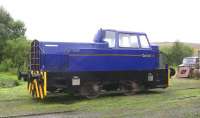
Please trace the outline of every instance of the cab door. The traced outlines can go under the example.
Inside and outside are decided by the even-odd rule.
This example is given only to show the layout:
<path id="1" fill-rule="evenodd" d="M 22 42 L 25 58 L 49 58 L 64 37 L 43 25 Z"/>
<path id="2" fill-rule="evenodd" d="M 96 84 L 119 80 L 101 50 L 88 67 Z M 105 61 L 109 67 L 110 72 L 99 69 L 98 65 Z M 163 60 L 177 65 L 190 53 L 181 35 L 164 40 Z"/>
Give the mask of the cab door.
<path id="1" fill-rule="evenodd" d="M 152 70 L 156 68 L 158 68 L 158 61 L 159 61 L 156 55 L 157 52 L 151 48 L 150 44 L 147 38 L 146 34 L 142 33 L 120 33 L 119 31 L 118 36 L 118 44 L 117 46 L 120 54 L 121 52 L 124 56 L 125 54 L 124 58 L 120 58 L 127 63 L 125 63 L 123 64 L 127 66 L 124 68 L 128 68 L 134 70 Z"/>

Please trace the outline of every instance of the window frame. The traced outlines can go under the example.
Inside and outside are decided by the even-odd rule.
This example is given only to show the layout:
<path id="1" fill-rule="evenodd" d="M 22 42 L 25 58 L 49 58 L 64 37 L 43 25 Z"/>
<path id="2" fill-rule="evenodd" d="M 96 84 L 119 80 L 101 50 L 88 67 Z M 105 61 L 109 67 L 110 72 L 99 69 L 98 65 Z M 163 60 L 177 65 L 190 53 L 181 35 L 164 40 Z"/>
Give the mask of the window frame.
<path id="1" fill-rule="evenodd" d="M 139 42 L 140 44 L 140 48 L 143 49 L 150 49 L 151 47 L 149 40 L 146 34 L 142 34 L 138 35 Z M 140 36 L 145 36 L 146 39 L 149 46 L 148 48 L 143 48 L 141 43 L 141 39 Z"/>
<path id="2" fill-rule="evenodd" d="M 109 30 L 104 30 L 104 34 L 103 38 L 104 36 L 103 41 L 106 42 L 108 41 L 105 41 L 106 33 L 107 32 L 112 32 L 116 35 L 113 36 L 115 36 L 114 40 L 115 42 L 113 43 L 115 43 L 113 47 L 110 47 L 109 45 L 109 41 L 108 44 L 108 48 L 111 49 L 132 49 L 130 50 L 134 49 L 132 50 L 139 49 L 145 49 L 149 50 L 147 49 L 152 49 L 151 45 L 147 36 L 145 33 L 130 32 L 120 31 L 121 32 L 114 30 L 113 30 L 107 29 Z M 126 34 L 131 36 L 132 35 L 137 37 L 137 39 L 138 47 L 120 47 L 119 45 L 119 41 L 120 39 L 119 38 L 120 34 L 125 34 L 126 36 Z M 140 36 L 144 36 L 146 39 L 149 46 L 148 48 L 143 48 L 141 44 L 141 40 Z"/>
<path id="3" fill-rule="evenodd" d="M 117 36 L 117 32 L 111 30 L 107 30 L 104 32 L 104 36 L 103 41 L 107 43 L 108 43 L 108 48 L 112 49 L 116 48 L 118 43 L 117 38 L 118 40 Z M 115 37 L 114 40 L 114 46 L 112 47 L 109 46 L 109 42 L 105 41 L 106 37 L 106 32 L 113 32 Z"/>

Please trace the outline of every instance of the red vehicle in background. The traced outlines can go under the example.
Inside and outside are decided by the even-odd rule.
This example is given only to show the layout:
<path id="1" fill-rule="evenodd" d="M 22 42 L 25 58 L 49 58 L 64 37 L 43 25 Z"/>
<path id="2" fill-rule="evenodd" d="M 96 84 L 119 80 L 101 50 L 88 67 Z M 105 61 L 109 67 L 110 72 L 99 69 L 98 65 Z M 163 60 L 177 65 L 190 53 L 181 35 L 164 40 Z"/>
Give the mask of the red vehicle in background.
<path id="1" fill-rule="evenodd" d="M 200 75 L 200 58 L 198 57 L 185 57 L 183 60 L 182 64 L 178 66 L 178 77 L 181 78 L 186 78 L 199 77 Z"/>

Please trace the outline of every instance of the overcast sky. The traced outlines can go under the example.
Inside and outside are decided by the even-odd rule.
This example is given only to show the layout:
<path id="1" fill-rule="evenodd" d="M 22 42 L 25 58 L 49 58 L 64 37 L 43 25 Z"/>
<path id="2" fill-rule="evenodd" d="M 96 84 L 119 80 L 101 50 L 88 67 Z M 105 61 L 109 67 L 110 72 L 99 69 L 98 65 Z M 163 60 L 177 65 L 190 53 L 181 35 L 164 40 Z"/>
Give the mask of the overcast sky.
<path id="1" fill-rule="evenodd" d="M 168 41 L 172 41 L 179 40 L 185 42 L 195 42 L 200 43 L 200 1 L 196 0 L 0 0 L 0 5 L 4 7 L 14 18 L 23 21 L 25 24 L 27 29 L 26 36 L 30 39 L 36 39 L 44 41 L 68 41 L 85 42 L 92 41 L 94 35 L 99 28 L 113 29 L 131 31 L 146 32 L 148 35 L 150 40 L 154 42 L 157 41 L 161 42 Z"/>

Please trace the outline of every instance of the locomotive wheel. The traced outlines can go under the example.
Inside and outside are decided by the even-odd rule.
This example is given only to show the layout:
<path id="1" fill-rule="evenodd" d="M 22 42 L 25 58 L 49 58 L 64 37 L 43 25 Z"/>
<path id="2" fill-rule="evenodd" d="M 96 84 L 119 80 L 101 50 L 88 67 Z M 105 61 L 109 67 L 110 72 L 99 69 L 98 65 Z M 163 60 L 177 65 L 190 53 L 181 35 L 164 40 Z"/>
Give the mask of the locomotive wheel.
<path id="1" fill-rule="evenodd" d="M 130 96 L 131 95 L 135 95 L 138 91 L 139 93 L 139 86 L 136 82 L 132 81 L 127 81 L 121 84 L 123 85 L 121 87 L 122 91 L 124 91 L 124 95 Z"/>
<path id="2" fill-rule="evenodd" d="M 100 88 L 98 84 L 94 82 L 85 82 L 87 83 L 83 84 L 82 88 L 81 86 L 80 94 L 85 97 L 89 99 L 92 99 L 97 98 L 100 94 Z"/>

